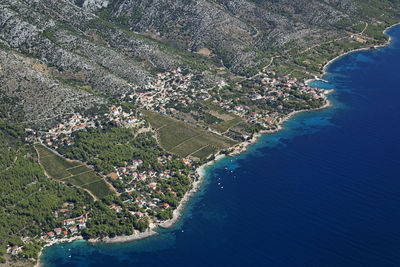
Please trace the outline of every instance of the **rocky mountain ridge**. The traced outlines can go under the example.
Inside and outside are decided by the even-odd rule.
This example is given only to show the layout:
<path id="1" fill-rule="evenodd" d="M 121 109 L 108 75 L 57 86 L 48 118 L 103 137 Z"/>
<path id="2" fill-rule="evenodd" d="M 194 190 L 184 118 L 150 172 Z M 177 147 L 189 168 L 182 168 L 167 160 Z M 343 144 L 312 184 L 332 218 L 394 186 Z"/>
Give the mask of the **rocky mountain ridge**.
<path id="1" fill-rule="evenodd" d="M 225 68 L 225 76 L 240 75 L 251 76 L 269 63 L 272 57 L 280 57 L 284 63 L 290 62 L 293 54 L 317 44 L 359 32 L 366 25 L 372 25 L 379 30 L 382 25 L 388 25 L 400 20 L 399 11 L 400 1 L 348 0 L 301 1 L 289 0 L 273 0 L 269 1 L 255 0 L 134 0 L 3 0 L 0 4 L 0 65 L 3 70 L 0 74 L 1 92 L 9 97 L 17 97 L 24 113 L 23 121 L 38 121 L 44 117 L 52 118 L 60 113 L 83 107 L 89 108 L 91 103 L 105 103 L 109 97 L 116 97 L 131 90 L 132 85 L 143 85 L 158 72 L 180 67 L 189 68 L 200 77 L 198 85 L 205 88 L 215 85 L 221 68 Z M 49 95 L 53 99 L 58 101 L 49 101 Z"/>

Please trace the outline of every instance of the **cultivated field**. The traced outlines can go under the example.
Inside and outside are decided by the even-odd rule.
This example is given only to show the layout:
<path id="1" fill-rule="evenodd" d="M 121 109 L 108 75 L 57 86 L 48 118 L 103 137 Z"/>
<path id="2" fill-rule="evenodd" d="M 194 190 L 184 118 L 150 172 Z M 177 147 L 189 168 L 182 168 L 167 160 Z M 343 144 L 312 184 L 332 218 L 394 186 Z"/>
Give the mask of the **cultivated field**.
<path id="1" fill-rule="evenodd" d="M 161 146 L 168 151 L 182 157 L 192 156 L 204 159 L 220 150 L 228 148 L 236 144 L 236 141 L 230 139 L 222 136 L 217 135 L 183 122 L 173 119 L 161 114 L 147 111 L 142 111 L 145 116 L 152 127 L 156 129 Z"/>
<path id="2" fill-rule="evenodd" d="M 202 104 L 208 111 L 208 113 L 216 117 L 221 120 L 222 120 L 222 122 L 210 124 L 209 127 L 216 131 L 220 133 L 224 133 L 230 129 L 232 127 L 238 124 L 243 121 L 242 118 L 234 114 L 228 112 L 224 110 L 210 100 L 206 101 L 205 100 Z"/>
<path id="3" fill-rule="evenodd" d="M 39 160 L 40 164 L 44 167 L 48 175 L 57 180 L 61 182 L 65 182 L 84 189 L 88 190 L 91 194 L 97 198 L 102 198 L 107 195 L 115 193 L 111 189 L 110 185 L 101 177 L 98 175 L 91 169 L 85 165 L 79 162 L 69 161 L 59 156 L 48 149 L 42 145 L 34 145 L 39 154 Z"/>

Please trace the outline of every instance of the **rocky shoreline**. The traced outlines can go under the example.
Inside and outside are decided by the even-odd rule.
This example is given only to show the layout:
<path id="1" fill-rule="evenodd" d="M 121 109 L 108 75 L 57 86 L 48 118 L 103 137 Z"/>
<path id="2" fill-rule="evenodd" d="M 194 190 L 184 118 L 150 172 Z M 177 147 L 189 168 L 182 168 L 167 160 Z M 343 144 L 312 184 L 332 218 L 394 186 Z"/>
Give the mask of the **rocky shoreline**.
<path id="1" fill-rule="evenodd" d="M 99 243 L 99 242 L 112 244 L 113 243 L 123 243 L 130 242 L 138 240 L 141 240 L 149 237 L 158 235 L 158 233 L 154 231 L 150 229 L 144 232 L 142 232 L 136 231 L 135 233 L 131 235 L 127 235 L 112 237 L 113 238 L 108 237 L 102 238 L 90 239 L 86 242 L 88 242 L 92 244 Z"/>

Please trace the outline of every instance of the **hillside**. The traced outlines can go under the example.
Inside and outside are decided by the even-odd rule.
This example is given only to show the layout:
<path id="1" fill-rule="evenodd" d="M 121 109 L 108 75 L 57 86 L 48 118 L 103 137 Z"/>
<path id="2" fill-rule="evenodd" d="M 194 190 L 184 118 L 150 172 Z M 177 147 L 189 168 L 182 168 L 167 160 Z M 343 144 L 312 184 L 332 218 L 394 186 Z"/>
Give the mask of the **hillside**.
<path id="1" fill-rule="evenodd" d="M 306 1 L 284 0 L 265 1 L 259 0 L 237 0 L 233 1 L 219 0 L 213 0 L 190 1 L 185 0 L 171 1 L 160 0 L 140 1 L 122 0 L 118 1 L 75 1 L 77 5 L 102 17 L 120 26 L 193 52 L 206 48 L 223 61 L 223 64 L 233 72 L 243 74 L 252 71 L 268 61 L 269 57 L 276 54 L 284 55 L 294 48 L 306 48 L 311 45 L 344 35 L 348 32 L 357 32 L 356 26 L 368 22 L 386 23 L 398 15 L 398 1 L 357 1 L 351 0 L 339 1 L 335 0 L 321 1 L 316 0 Z"/>
<path id="2" fill-rule="evenodd" d="M 132 85 L 144 85 L 156 72 L 184 66 L 202 75 L 198 86 L 206 87 L 218 80 L 216 68 L 225 66 L 232 75 L 252 75 L 269 63 L 272 56 L 279 56 L 278 67 L 291 65 L 300 51 L 313 45 L 360 32 L 365 25 L 370 25 L 364 35 L 375 39 L 384 27 L 399 20 L 399 1 L 363 1 L 357 0 L 301 1 L 281 0 L 267 1 L 253 0 L 217 1 L 205 0 L 195 1 L 185 0 L 171 1 L 163 0 L 141 1 L 117 0 L 113 1 L 95 0 L 45 0 L 41 1 L 5 0 L 0 3 L 0 72 L 1 90 L 9 97 L 14 97 L 21 106 L 17 109 L 23 112 L 23 120 L 27 125 L 41 127 L 55 121 L 50 119 L 61 114 L 107 102 L 107 98 L 128 92 Z M 196 54 L 199 50 L 207 56 Z M 313 70 L 321 66 L 319 61 Z"/>

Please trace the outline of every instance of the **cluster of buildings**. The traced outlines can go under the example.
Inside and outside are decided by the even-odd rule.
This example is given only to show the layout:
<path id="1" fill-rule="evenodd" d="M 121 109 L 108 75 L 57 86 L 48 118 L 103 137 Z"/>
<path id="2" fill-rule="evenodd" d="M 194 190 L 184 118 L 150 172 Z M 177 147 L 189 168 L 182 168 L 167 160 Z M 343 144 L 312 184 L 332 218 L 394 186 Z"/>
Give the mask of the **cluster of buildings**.
<path id="1" fill-rule="evenodd" d="M 156 177 L 165 178 L 169 178 L 170 175 L 174 175 L 175 173 L 166 168 L 162 171 L 156 172 L 158 171 L 148 170 L 138 173 L 137 168 L 143 164 L 143 160 L 137 159 L 127 164 L 127 166 L 115 167 L 115 172 L 106 175 L 111 178 L 110 176 L 115 177 L 121 179 L 125 176 L 136 178 L 133 180 L 145 180 L 145 177 L 149 177 L 152 178 Z M 170 162 L 177 159 L 170 154 L 168 155 L 162 155 L 157 158 L 158 163 L 164 168 Z M 186 165 L 191 166 L 193 162 L 190 158 L 182 158 L 182 162 Z"/>
<path id="2" fill-rule="evenodd" d="M 77 234 L 81 230 L 85 229 L 88 216 L 88 212 L 80 216 L 73 218 L 69 218 L 72 213 L 74 209 L 74 203 L 64 203 L 61 209 L 55 212 L 54 217 L 62 222 L 62 227 L 55 228 L 50 231 L 44 233 L 42 237 L 43 240 L 48 240 L 50 241 L 56 238 L 59 238 L 67 236 L 71 236 Z"/>
<path id="3" fill-rule="evenodd" d="M 167 111 L 167 104 L 171 103 L 178 104 L 185 106 L 194 102 L 196 92 L 192 83 L 192 78 L 193 74 L 188 73 L 179 68 L 163 73 L 158 73 L 156 79 L 148 82 L 146 85 L 141 87 L 135 86 L 132 93 L 127 95 L 123 95 L 122 98 L 132 101 L 138 106 L 147 110 L 160 112 L 165 114 Z M 200 91 L 204 94 L 208 93 L 205 91 Z"/>
<path id="4" fill-rule="evenodd" d="M 262 72 L 252 79 L 252 82 L 257 85 L 249 90 L 247 98 L 252 100 L 255 105 L 250 106 L 240 104 L 240 98 L 232 99 L 214 100 L 220 108 L 246 119 L 248 122 L 260 124 L 265 127 L 278 123 L 281 118 L 291 111 L 285 107 L 285 102 L 293 100 L 299 101 L 298 95 L 304 95 L 309 96 L 310 99 L 319 99 L 324 97 L 322 89 L 314 88 L 311 87 L 302 82 L 298 81 L 295 77 L 291 78 L 287 76 L 280 78 L 275 78 L 275 72 Z M 259 101 L 264 101 L 266 109 L 254 108 Z M 217 85 L 221 88 L 221 82 Z M 237 84 L 238 87 L 242 87 L 241 84 Z M 278 99 L 280 104 L 277 104 Z"/>
<path id="5" fill-rule="evenodd" d="M 121 179 L 125 176 L 127 177 L 131 177 L 133 182 L 133 180 L 145 180 L 146 178 L 146 174 L 145 172 L 139 173 L 137 171 L 138 166 L 142 165 L 143 163 L 144 162 L 140 159 L 136 160 L 133 160 L 130 165 L 127 166 L 115 167 L 115 172 L 110 173 L 106 175 L 109 178 L 114 180 Z"/>
<path id="6" fill-rule="evenodd" d="M 267 127 L 277 124 L 282 117 L 292 111 L 289 105 L 284 105 L 289 101 L 301 101 L 304 94 L 307 99 L 316 99 L 323 98 L 323 90 L 312 88 L 294 78 L 287 77 L 277 78 L 273 72 L 262 72 L 251 78 L 251 86 L 240 83 L 236 83 L 238 94 L 234 97 L 221 99 L 218 95 L 225 90 L 230 90 L 232 85 L 228 85 L 224 80 L 219 81 L 214 88 L 195 90 L 192 75 L 188 71 L 178 68 L 171 71 L 157 74 L 157 78 L 148 82 L 145 86 L 132 86 L 133 92 L 120 96 L 121 100 L 126 102 L 122 106 L 112 105 L 106 114 L 98 114 L 92 117 L 84 117 L 79 114 L 75 114 L 60 123 L 41 136 L 42 142 L 56 150 L 60 144 L 69 145 L 73 143 L 71 136 L 73 132 L 86 129 L 90 127 L 102 127 L 104 122 L 113 122 L 117 125 L 128 128 L 146 128 L 146 123 L 136 111 L 126 112 L 125 104 L 133 103 L 140 108 L 161 113 L 167 113 L 168 109 L 179 105 L 187 106 L 198 101 L 212 99 L 222 109 L 241 117 L 247 121 Z M 127 205 L 131 214 L 140 217 L 145 216 L 149 209 L 157 208 L 162 209 L 168 209 L 171 205 L 165 201 L 167 197 L 174 197 L 178 195 L 171 186 L 167 186 L 167 179 L 183 175 L 183 170 L 171 171 L 167 166 L 169 162 L 175 160 L 171 155 L 164 155 L 157 158 L 162 168 L 155 170 L 143 167 L 143 160 L 137 159 L 128 162 L 123 166 L 115 166 L 114 171 L 105 175 L 111 180 L 118 181 L 124 185 L 125 192 L 132 197 L 124 201 Z M 79 218 L 65 219 L 62 228 L 56 228 L 45 234 L 44 238 L 54 238 L 65 235 L 74 234 L 86 227 L 86 217 Z M 193 171 L 193 161 L 189 158 L 183 158 L 183 164 L 186 170 L 189 166 L 191 171 L 189 176 L 196 175 Z M 122 206 L 114 203 L 109 207 L 117 213 L 123 210 Z"/>
<path id="7" fill-rule="evenodd" d="M 167 209 L 170 205 L 161 201 L 158 197 L 164 196 L 168 193 L 173 196 L 178 196 L 171 187 L 164 188 L 159 187 L 161 180 L 168 181 L 166 180 L 177 175 L 183 175 L 183 170 L 179 170 L 175 172 L 170 170 L 167 165 L 177 158 L 169 154 L 158 156 L 157 160 L 162 169 L 153 170 L 143 166 L 143 160 L 138 158 L 124 164 L 124 166 L 114 166 L 114 171 L 104 175 L 111 180 L 120 182 L 125 187 L 125 192 L 132 196 L 126 203 L 135 209 L 129 211 L 135 216 L 142 217 L 146 215 L 148 209 Z M 122 106 L 112 105 L 106 114 L 97 114 L 91 117 L 85 117 L 80 114 L 74 114 L 61 122 L 47 132 L 39 136 L 41 141 L 49 147 L 56 149 L 64 145 L 70 145 L 74 142 L 72 133 L 92 127 L 100 127 L 108 122 L 113 122 L 117 125 L 127 128 L 134 127 L 143 130 L 147 130 L 145 122 L 136 111 L 129 113 Z M 190 97 L 183 97 L 183 91 L 188 89 L 188 84 L 192 75 L 184 75 L 180 69 L 158 75 L 157 83 L 153 86 L 147 85 L 148 92 L 121 96 L 121 100 L 131 99 L 135 99 L 137 103 L 141 101 L 144 105 L 147 93 L 154 94 L 153 89 L 160 92 L 160 96 L 164 95 L 168 97 L 167 99 L 174 99 L 178 102 L 184 104 L 193 101 Z M 86 227 L 86 217 L 82 220 L 78 218 L 69 218 L 73 207 L 67 206 L 57 212 L 55 216 L 63 219 L 63 227 L 59 227 L 45 233 L 42 238 L 47 240 L 75 234 Z M 110 208 L 118 213 L 122 211 L 122 206 L 114 204 Z M 192 161 L 187 158 L 183 160 L 183 166 L 192 166 Z M 155 96 L 155 103 L 162 103 L 162 99 Z M 170 92 L 165 95 L 160 91 L 161 89 L 165 92 Z M 155 107 L 151 105 L 147 107 L 151 110 Z M 162 112 L 162 105 L 160 110 L 158 106 L 158 112 Z"/>
<path id="8" fill-rule="evenodd" d="M 57 149 L 59 145 L 59 143 L 63 142 L 67 145 L 71 145 L 73 142 L 71 138 L 71 133 L 77 131 L 82 130 L 89 127 L 95 127 L 95 121 L 97 117 L 92 120 L 88 118 L 84 118 L 83 116 L 77 113 L 59 123 L 41 136 L 43 143 L 52 148 Z"/>
<path id="9" fill-rule="evenodd" d="M 119 126 L 128 128 L 143 127 L 144 123 L 144 120 L 140 118 L 140 113 L 139 115 L 136 111 L 128 112 L 123 111 L 123 108 L 120 106 L 112 105 L 109 112 L 103 115 L 110 121 L 114 122 Z"/>
<path id="10" fill-rule="evenodd" d="M 56 238 L 77 234 L 79 230 L 82 230 L 86 228 L 86 218 L 83 219 L 72 223 L 70 224 L 66 223 L 65 222 L 63 227 L 54 228 L 53 230 L 46 233 L 42 238 L 45 239 L 51 239 Z"/>
<path id="11" fill-rule="evenodd" d="M 169 183 L 169 179 L 177 176 L 178 175 L 184 175 L 184 170 L 180 169 L 173 171 L 168 168 L 168 164 L 175 160 L 180 160 L 169 154 L 159 156 L 157 160 L 161 167 L 159 170 L 143 169 L 139 171 L 140 167 L 144 163 L 140 158 L 126 164 L 126 166 L 115 167 L 115 171 L 106 175 L 110 179 L 117 180 L 124 185 L 125 191 L 130 197 L 130 198 L 124 201 L 130 213 L 140 218 L 147 215 L 149 210 L 160 209 L 167 209 L 171 205 L 160 200 L 166 195 L 177 197 L 177 193 L 174 191 L 173 186 L 164 186 Z M 181 162 L 182 166 L 186 166 L 191 167 L 193 163 L 192 160 L 188 158 L 184 158 Z M 116 212 L 121 212 L 123 208 L 119 205 L 114 203 L 109 207 Z M 190 175 L 196 175 L 194 172 Z"/>
<path id="12" fill-rule="evenodd" d="M 264 71 L 255 76 L 250 79 L 255 86 L 252 88 L 243 88 L 242 84 L 238 83 L 236 85 L 246 99 L 252 99 L 252 105 L 245 105 L 241 104 L 241 97 L 222 99 L 216 97 L 215 93 L 211 92 L 213 88 L 206 89 L 194 90 L 192 79 L 193 75 L 179 68 L 168 72 L 158 74 L 155 80 L 142 87 L 133 87 L 133 93 L 120 97 L 123 99 L 134 102 L 139 107 L 164 114 L 168 113 L 168 107 L 187 106 L 198 101 L 204 101 L 210 99 L 214 99 L 218 106 L 224 110 L 235 114 L 245 119 L 249 122 L 259 124 L 265 127 L 278 123 L 280 119 L 288 113 L 284 103 L 291 100 L 298 101 L 302 101 L 298 97 L 299 94 L 309 95 L 313 99 L 317 99 L 323 97 L 323 90 L 311 87 L 293 77 L 286 76 L 278 79 L 273 71 Z M 230 86 L 223 80 L 219 80 L 216 85 L 218 92 L 223 91 L 226 86 Z M 254 109 L 258 101 L 264 101 L 268 110 Z M 274 104 L 279 100 L 282 104 Z"/>
<path id="13" fill-rule="evenodd" d="M 138 167 L 142 165 L 143 161 L 139 159 L 134 160 L 126 166 L 114 167 L 115 171 L 108 174 L 105 176 L 113 180 L 127 181 L 126 184 L 130 184 L 141 181 L 145 182 L 147 178 L 153 180 L 159 178 L 165 179 L 170 177 L 170 175 L 174 173 L 167 169 L 158 172 L 153 170 L 148 170 L 138 171 Z M 173 157 L 170 155 L 166 156 L 164 155 L 159 157 L 157 159 L 161 166 L 165 166 L 168 162 L 173 160 Z"/>
<path id="14" fill-rule="evenodd" d="M 48 132 L 40 133 L 39 136 L 41 142 L 51 148 L 56 149 L 62 145 L 70 145 L 74 142 L 71 136 L 72 133 L 77 131 L 84 130 L 88 128 L 98 127 L 105 122 L 114 122 L 121 127 L 134 128 L 144 128 L 145 122 L 136 112 L 124 112 L 121 106 L 112 105 L 110 108 L 108 113 L 95 115 L 91 117 L 85 117 L 78 113 L 73 114 L 69 117 L 63 120 L 54 127 L 48 130 Z"/>

